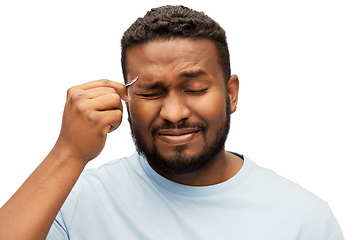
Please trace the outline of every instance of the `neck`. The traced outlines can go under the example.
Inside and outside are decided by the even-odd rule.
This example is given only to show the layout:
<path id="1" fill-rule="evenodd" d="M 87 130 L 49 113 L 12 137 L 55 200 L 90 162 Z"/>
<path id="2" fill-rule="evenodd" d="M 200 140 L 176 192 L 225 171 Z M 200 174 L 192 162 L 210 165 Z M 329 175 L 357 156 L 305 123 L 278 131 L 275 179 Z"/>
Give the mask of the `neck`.
<path id="1" fill-rule="evenodd" d="M 155 168 L 153 168 L 157 173 L 170 180 L 181 184 L 193 186 L 206 186 L 218 184 L 226 181 L 235 175 L 241 168 L 243 164 L 243 160 L 239 157 L 224 150 L 222 150 L 210 165 L 205 168 L 191 173 L 178 175 L 179 174 L 173 174 L 167 173 Z"/>

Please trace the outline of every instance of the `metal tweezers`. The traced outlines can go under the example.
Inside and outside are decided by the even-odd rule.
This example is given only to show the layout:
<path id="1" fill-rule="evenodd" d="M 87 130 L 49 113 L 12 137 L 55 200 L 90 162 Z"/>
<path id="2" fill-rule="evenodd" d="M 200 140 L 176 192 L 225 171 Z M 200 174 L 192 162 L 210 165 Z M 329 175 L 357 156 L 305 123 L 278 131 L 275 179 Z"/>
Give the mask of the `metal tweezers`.
<path id="1" fill-rule="evenodd" d="M 133 84 L 137 81 L 139 77 L 137 75 L 137 77 L 125 84 L 125 88 L 127 88 Z"/>

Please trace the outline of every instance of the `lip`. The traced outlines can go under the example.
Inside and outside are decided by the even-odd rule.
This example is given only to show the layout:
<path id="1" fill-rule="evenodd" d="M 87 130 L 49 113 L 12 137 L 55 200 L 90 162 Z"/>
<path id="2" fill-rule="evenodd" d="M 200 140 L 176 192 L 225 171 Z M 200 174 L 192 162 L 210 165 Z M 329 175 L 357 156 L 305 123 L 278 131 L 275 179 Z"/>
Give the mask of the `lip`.
<path id="1" fill-rule="evenodd" d="M 163 141 L 169 144 L 174 145 L 182 145 L 187 143 L 191 141 L 197 136 L 200 131 L 201 130 L 195 129 L 171 129 L 167 130 L 161 130 L 157 132 L 157 136 Z"/>

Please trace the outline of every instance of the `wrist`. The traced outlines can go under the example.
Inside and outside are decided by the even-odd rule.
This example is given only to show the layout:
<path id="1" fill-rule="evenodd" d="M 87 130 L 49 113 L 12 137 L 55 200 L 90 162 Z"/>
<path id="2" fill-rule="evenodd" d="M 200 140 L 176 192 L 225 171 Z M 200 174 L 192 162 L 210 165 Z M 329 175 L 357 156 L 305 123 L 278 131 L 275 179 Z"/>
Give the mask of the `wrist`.
<path id="1" fill-rule="evenodd" d="M 47 158 L 51 159 L 52 163 L 54 161 L 58 163 L 62 166 L 71 166 L 71 168 L 80 170 L 81 171 L 83 170 L 88 162 L 88 161 L 85 160 L 77 156 L 72 149 L 68 148 L 57 142 L 53 148 L 48 155 Z"/>

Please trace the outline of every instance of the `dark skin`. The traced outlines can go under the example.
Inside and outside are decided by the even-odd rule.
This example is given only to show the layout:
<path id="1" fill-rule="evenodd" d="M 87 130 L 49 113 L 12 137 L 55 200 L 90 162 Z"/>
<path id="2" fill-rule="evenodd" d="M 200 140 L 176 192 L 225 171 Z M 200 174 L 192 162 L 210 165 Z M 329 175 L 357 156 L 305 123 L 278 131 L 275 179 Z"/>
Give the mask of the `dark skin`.
<path id="1" fill-rule="evenodd" d="M 73 87 L 68 90 L 60 135 L 52 150 L 10 199 L 0 208 L 0 239 L 8 240 L 12 239 L 33 240 L 45 239 L 52 224 L 57 214 L 77 180 L 87 163 L 99 155 L 105 145 L 107 134 L 115 130 L 120 124 L 122 120 L 122 105 L 121 100 L 127 101 L 131 100 L 123 84 L 107 80 L 97 80 Z"/>
<path id="2" fill-rule="evenodd" d="M 185 149 L 182 153 L 183 158 L 189 155 L 197 155 L 218 137 L 216 131 L 226 119 L 226 93 L 229 97 L 231 113 L 235 112 L 238 98 L 239 81 L 236 75 L 232 75 L 227 85 L 228 93 L 226 91 L 223 74 L 218 61 L 216 49 L 214 43 L 209 40 L 174 39 L 169 41 L 155 41 L 135 46 L 130 49 L 127 56 L 128 79 L 132 79 L 139 75 L 139 80 L 128 90 L 132 100 L 128 105 L 129 112 L 134 128 L 140 129 L 143 139 L 150 147 L 153 143 L 163 157 L 173 157 L 177 147 L 181 146 Z M 227 180 L 236 174 L 244 162 L 235 155 L 225 152 L 224 147 L 211 164 L 204 169 L 188 174 L 179 175 L 167 173 L 158 169 L 154 169 L 161 175 L 175 182 L 195 186 L 204 186 L 216 184 Z M 207 126 L 207 132 L 202 132 L 197 128 L 160 130 L 153 140 L 151 129 L 157 126 L 162 126 L 165 121 L 175 125 L 185 121 L 191 124 L 202 124 Z"/>
<path id="3" fill-rule="evenodd" d="M 181 119 L 205 124 L 209 127 L 206 133 L 198 133 L 192 129 L 185 133 L 164 132 L 155 141 L 155 145 L 161 147 L 161 154 L 170 156 L 175 145 L 187 145 L 183 154 L 198 154 L 198 149 L 206 147 L 206 142 L 212 142 L 216 136 L 214 129 L 225 119 L 226 96 L 225 86 L 217 60 L 216 52 L 213 43 L 207 40 L 196 41 L 186 40 L 179 41 L 175 40 L 167 42 L 133 47 L 128 54 L 129 79 L 139 76 L 139 80 L 127 90 L 123 84 L 107 80 L 92 81 L 69 89 L 65 106 L 61 131 L 58 139 L 50 153 L 39 165 L 19 189 L 0 210 L 0 239 L 11 239 L 34 240 L 45 239 L 50 228 L 57 214 L 87 163 L 99 155 L 105 145 L 107 134 L 118 128 L 121 124 L 123 111 L 122 101 L 129 102 L 129 109 L 133 124 L 140 128 L 148 143 L 152 142 L 148 135 L 149 127 L 164 120 L 176 123 Z M 214 184 L 225 181 L 237 173 L 243 164 L 243 160 L 222 150 L 208 168 L 185 175 L 172 175 L 155 169 L 162 175 L 174 181 L 190 185 L 201 186 Z M 166 94 L 159 106 L 157 100 L 149 101 L 138 95 L 140 86 L 156 79 L 162 81 L 162 87 Z M 236 109 L 239 82 L 235 74 L 230 79 L 228 85 L 231 113 Z M 138 53 L 140 47 L 152 54 L 156 61 L 150 62 L 146 59 L 146 55 Z M 207 89 L 206 93 L 195 93 L 203 90 L 204 85 Z M 189 86 L 201 88 L 184 90 Z M 199 69 L 206 73 L 199 75 Z M 161 51 L 161 46 L 168 51 Z M 195 97 L 196 101 L 189 101 Z M 197 59 L 196 54 L 202 58 Z M 197 47 L 202 52 L 196 51 Z"/>

